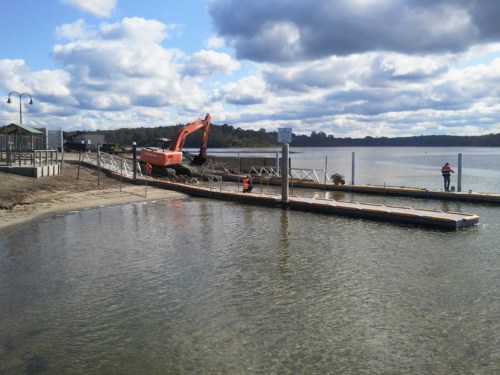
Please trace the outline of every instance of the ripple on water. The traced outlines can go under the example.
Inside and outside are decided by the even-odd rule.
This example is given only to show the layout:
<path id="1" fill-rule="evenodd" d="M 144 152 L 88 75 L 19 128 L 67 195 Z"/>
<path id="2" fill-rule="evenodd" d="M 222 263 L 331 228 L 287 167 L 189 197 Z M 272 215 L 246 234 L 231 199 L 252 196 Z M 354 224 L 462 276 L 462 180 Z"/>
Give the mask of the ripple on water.
<path id="1" fill-rule="evenodd" d="M 0 330 L 2 340 L 9 343 L 10 362 L 26 363 L 27 353 L 35 358 L 32 369 L 44 368 L 51 374 L 70 369 L 74 372 L 127 373 L 327 373 L 335 369 L 336 373 L 445 372 L 454 366 L 473 371 L 477 362 L 492 370 L 498 352 L 494 347 L 499 296 L 497 272 L 500 263 L 495 239 L 487 229 L 451 233 L 344 218 L 196 199 L 187 201 L 110 207 L 86 211 L 32 225 L 29 236 L 3 236 L 0 243 L 0 312 L 4 321 Z M 0 351 L 0 370 L 7 369 L 5 351 Z"/>

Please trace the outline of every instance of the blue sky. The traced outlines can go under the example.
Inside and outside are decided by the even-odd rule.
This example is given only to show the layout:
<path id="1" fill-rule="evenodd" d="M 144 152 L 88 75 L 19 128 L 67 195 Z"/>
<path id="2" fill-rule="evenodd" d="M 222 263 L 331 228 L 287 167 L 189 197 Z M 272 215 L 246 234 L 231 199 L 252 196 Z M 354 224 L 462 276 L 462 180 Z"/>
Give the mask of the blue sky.
<path id="1" fill-rule="evenodd" d="M 210 113 L 214 124 L 228 124 L 246 129 L 273 131 L 280 127 L 292 127 L 295 133 L 323 132 L 339 137 L 389 137 L 440 134 L 457 135 L 478 135 L 500 132 L 500 23 L 500 2 L 493 0 L 199 0 L 171 1 L 142 0 L 17 0 L 3 3 L 0 19 L 0 125 L 19 122 L 19 98 L 14 94 L 11 105 L 6 102 L 10 91 L 31 93 L 34 106 L 23 96 L 23 123 L 37 127 L 89 130 L 168 125 L 186 123 Z"/>

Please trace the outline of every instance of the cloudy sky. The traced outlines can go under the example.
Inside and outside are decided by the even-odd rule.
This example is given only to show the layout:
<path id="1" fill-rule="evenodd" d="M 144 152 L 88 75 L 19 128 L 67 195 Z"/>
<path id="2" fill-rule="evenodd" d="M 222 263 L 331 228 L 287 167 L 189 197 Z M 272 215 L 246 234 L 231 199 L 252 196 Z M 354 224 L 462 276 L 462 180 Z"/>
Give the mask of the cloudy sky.
<path id="1" fill-rule="evenodd" d="M 291 127 L 297 135 L 323 131 L 336 137 L 440 135 L 477 135 L 500 132 L 500 0 L 195 0 L 173 1 L 143 0 L 19 0 L 2 2 L 0 22 L 0 124 L 19 123 L 19 97 L 13 94 L 9 105 L 7 101 L 10 91 L 32 94 L 34 105 L 29 105 L 29 96 L 22 97 L 23 123 L 31 126 L 70 130 L 107 129 L 187 123 L 210 112 L 214 124 L 227 124 L 246 129 L 273 131 L 280 127 Z"/>

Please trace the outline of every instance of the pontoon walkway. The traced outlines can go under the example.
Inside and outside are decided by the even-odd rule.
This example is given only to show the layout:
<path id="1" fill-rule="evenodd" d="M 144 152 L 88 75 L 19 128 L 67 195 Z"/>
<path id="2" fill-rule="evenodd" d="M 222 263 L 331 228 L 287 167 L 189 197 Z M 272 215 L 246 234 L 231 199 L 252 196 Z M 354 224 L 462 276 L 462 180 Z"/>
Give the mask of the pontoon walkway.
<path id="1" fill-rule="evenodd" d="M 479 203 L 483 203 L 500 204 L 500 194 L 483 193 L 475 192 L 448 192 L 440 190 L 430 190 L 423 188 L 404 187 L 377 185 L 336 185 L 329 182 L 325 183 L 312 181 L 291 179 L 290 185 L 297 188 L 303 188 L 334 191 L 340 191 L 365 194 L 400 196 L 416 198 L 457 201 L 465 201 Z M 251 175 L 255 185 L 260 184 L 281 185 L 281 178 L 277 177 L 268 178 L 263 176 L 262 177 Z M 227 174 L 221 175 L 224 181 L 241 181 L 242 176 Z"/>
<path id="2" fill-rule="evenodd" d="M 305 198 L 290 196 L 287 203 L 282 202 L 281 195 L 260 193 L 243 193 L 239 191 L 205 187 L 159 180 L 151 179 L 148 184 L 173 190 L 196 196 L 232 201 L 249 204 L 281 207 L 305 211 L 361 218 L 365 219 L 432 227 L 454 230 L 471 227 L 479 223 L 479 215 L 455 212 L 445 212 L 437 210 L 421 209 L 416 209 L 408 207 L 334 200 L 326 199 Z M 137 183 L 144 183 L 144 179 L 139 179 Z"/>

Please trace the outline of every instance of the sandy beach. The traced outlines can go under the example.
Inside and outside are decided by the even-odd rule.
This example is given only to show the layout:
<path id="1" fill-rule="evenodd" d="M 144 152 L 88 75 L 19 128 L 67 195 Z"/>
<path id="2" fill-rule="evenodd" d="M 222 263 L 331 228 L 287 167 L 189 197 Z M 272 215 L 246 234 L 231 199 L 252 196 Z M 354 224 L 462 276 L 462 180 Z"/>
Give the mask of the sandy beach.
<path id="1" fill-rule="evenodd" d="M 61 174 L 57 176 L 44 177 L 38 179 L 7 173 L 0 172 L 0 231 L 15 225 L 19 225 L 48 216 L 95 207 L 170 199 L 183 199 L 187 197 L 180 193 L 148 186 L 146 191 L 145 186 L 137 186 L 125 183 L 107 177 L 101 172 L 98 180 L 97 171 L 86 167 L 81 167 L 78 180 L 78 165 L 65 162 Z"/>

